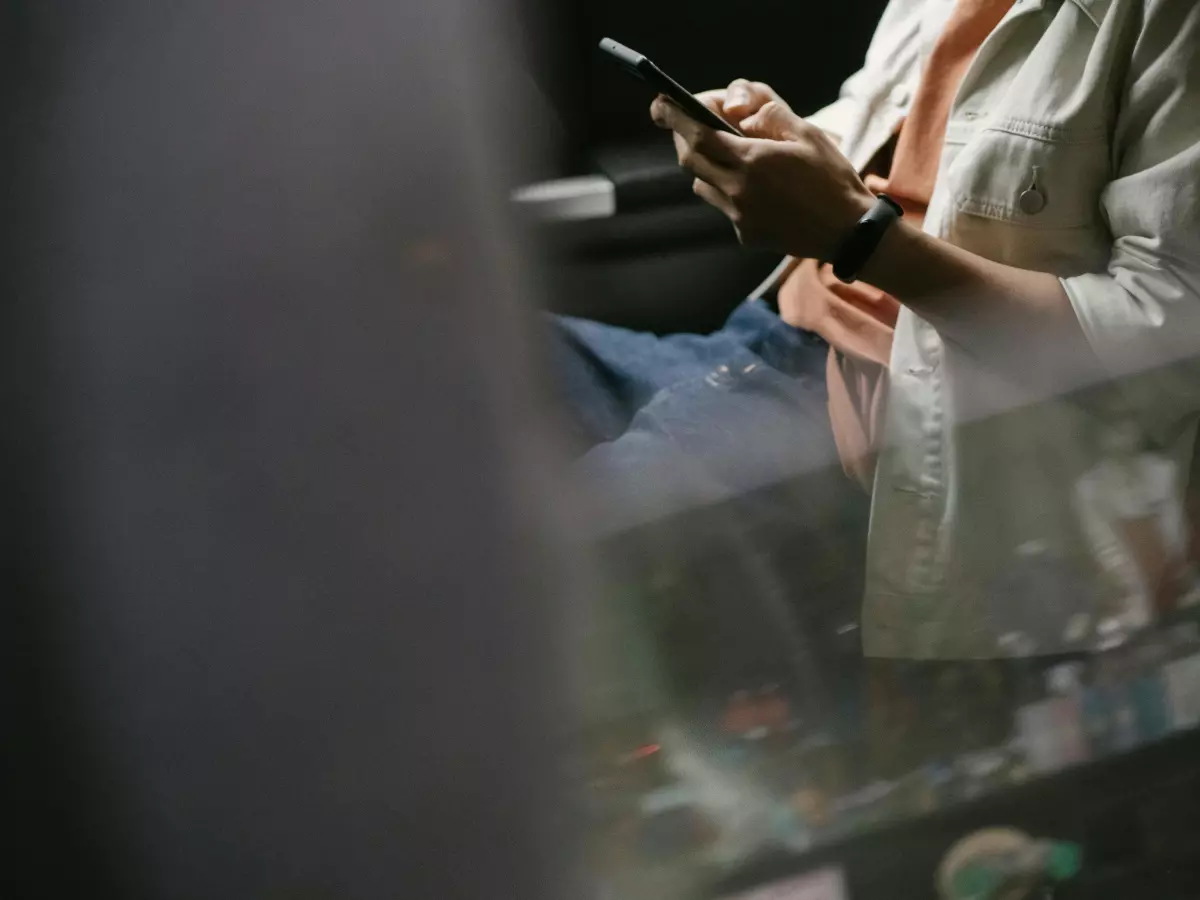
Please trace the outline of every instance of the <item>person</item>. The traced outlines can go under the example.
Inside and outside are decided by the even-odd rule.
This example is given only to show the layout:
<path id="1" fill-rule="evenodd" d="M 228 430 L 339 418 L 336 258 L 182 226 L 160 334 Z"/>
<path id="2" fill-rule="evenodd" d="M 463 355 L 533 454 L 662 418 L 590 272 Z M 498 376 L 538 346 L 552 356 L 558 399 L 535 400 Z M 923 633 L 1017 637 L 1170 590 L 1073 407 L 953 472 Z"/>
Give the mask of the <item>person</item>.
<path id="1" fill-rule="evenodd" d="M 914 660 L 983 659 L 1001 654 L 987 614 L 988 592 L 1018 547 L 1037 540 L 1056 558 L 1085 559 L 1089 542 L 1074 510 L 1073 486 L 1100 456 L 1093 440 L 1116 396 L 1132 414 L 1144 441 L 1184 472 L 1190 468 L 1200 396 L 1195 360 L 1200 334 L 1200 130 L 1200 6 L 1187 0 L 890 0 L 864 61 L 832 106 L 803 119 L 765 84 L 741 80 L 701 98 L 744 133 L 744 138 L 705 128 L 660 96 L 650 110 L 655 123 L 673 133 L 680 163 L 695 176 L 695 193 L 728 216 L 743 244 L 774 249 L 791 257 L 773 300 L 749 299 L 716 334 L 655 337 L 570 318 L 554 323 L 562 384 L 586 447 L 579 471 L 603 483 L 601 517 L 610 529 L 690 504 L 709 504 L 835 461 L 871 492 L 860 637 L 867 657 Z"/>

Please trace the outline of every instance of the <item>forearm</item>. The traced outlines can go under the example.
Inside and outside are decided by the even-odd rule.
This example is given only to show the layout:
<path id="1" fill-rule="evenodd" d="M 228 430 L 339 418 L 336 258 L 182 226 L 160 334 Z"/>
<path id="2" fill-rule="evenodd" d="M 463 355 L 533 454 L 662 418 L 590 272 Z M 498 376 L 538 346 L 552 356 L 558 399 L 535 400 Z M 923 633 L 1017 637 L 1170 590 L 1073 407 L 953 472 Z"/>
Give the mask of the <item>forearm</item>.
<path id="1" fill-rule="evenodd" d="M 1090 351 L 1067 294 L 1056 276 L 996 263 L 927 234 L 903 221 L 891 227 L 862 273 L 862 279 L 897 298 L 949 340 L 985 356 L 997 350 L 1011 357 L 1012 339 L 1020 340 L 1023 350 L 1046 345 L 1065 355 L 1090 358 Z"/>

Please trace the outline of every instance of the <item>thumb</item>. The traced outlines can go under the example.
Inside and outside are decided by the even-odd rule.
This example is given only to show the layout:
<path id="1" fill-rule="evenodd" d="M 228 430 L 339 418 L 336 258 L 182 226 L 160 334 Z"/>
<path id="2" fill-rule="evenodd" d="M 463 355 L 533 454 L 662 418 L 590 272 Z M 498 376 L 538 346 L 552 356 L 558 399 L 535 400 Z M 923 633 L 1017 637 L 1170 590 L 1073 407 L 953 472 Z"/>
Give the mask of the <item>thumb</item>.
<path id="1" fill-rule="evenodd" d="M 739 127 L 748 137 L 776 140 L 793 140 L 798 139 L 797 117 L 787 106 L 776 101 L 769 101 L 755 114 L 742 120 Z"/>

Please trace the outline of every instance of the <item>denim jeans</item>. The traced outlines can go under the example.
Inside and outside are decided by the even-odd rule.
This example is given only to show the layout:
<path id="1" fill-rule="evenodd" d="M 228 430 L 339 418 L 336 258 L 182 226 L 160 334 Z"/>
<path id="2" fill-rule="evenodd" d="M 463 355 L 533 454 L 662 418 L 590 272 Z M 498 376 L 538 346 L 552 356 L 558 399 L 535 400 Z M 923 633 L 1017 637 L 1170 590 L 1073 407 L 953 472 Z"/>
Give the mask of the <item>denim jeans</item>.
<path id="1" fill-rule="evenodd" d="M 721 330 L 709 335 L 680 334 L 662 337 L 568 317 L 555 317 L 554 371 L 576 436 L 586 450 L 578 466 L 602 487 L 605 530 L 617 530 L 675 514 L 694 506 L 726 501 L 810 473 L 839 467 L 829 422 L 824 380 L 828 345 L 817 335 L 787 325 L 759 299 L 740 304 Z"/>
<path id="2" fill-rule="evenodd" d="M 553 318 L 553 371 L 582 450 L 576 469 L 591 489 L 599 541 L 624 578 L 665 596 L 645 598 L 647 607 L 663 610 L 657 640 L 670 644 L 672 692 L 700 700 L 767 683 L 784 685 L 807 718 L 835 702 L 828 680 L 859 656 L 857 628 L 868 499 L 841 469 L 829 424 L 824 376 L 829 346 L 818 336 L 786 325 L 763 301 L 746 301 L 715 334 L 658 337 L 573 318 Z"/>

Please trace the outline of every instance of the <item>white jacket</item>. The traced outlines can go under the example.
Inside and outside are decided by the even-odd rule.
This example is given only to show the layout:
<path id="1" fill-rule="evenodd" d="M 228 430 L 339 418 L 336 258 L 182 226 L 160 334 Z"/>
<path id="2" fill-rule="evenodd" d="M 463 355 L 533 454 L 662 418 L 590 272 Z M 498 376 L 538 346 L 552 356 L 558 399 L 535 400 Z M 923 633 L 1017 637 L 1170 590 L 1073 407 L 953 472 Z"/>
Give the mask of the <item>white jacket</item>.
<path id="1" fill-rule="evenodd" d="M 892 355 L 889 405 L 874 491 L 863 628 L 865 652 L 873 657 L 956 658 L 996 656 L 995 583 L 1013 563 L 1016 547 L 1036 539 L 1077 569 L 1078 590 L 1061 600 L 1073 614 L 1094 612 L 1100 584 L 1072 500 L 1073 485 L 1098 459 L 1096 435 L 1117 407 L 1136 417 L 1147 439 L 1188 472 L 1200 406 L 1200 321 L 1200 4 L 1195 0 L 1019 0 L 979 51 L 955 100 L 926 231 L 997 262 L 1059 275 L 1095 356 L 1044 369 L 1024 344 L 997 339 L 983 349 L 954 342 L 907 309 L 900 315 Z M 884 14 L 862 70 L 847 81 L 839 101 L 810 119 L 841 138 L 843 152 L 861 169 L 905 117 L 926 56 L 950 15 L 954 0 L 893 0 Z M 956 299 L 968 310 L 972 297 Z"/>

